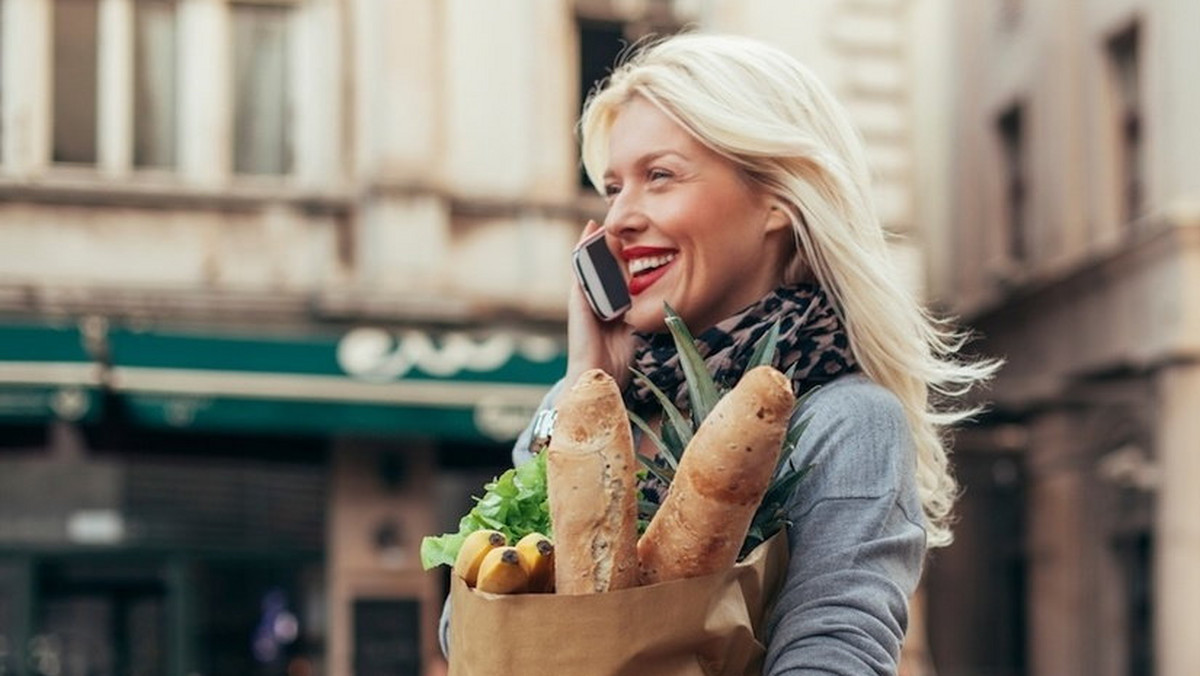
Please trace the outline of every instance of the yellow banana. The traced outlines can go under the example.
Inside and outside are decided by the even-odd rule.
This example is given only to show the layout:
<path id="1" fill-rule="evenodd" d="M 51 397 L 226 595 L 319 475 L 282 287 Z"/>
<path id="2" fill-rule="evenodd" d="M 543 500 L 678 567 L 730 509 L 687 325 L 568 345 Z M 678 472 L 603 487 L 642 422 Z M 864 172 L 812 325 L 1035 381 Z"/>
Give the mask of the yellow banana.
<path id="1" fill-rule="evenodd" d="M 507 537 L 499 531 L 483 529 L 472 532 L 465 538 L 456 558 L 453 571 L 470 586 L 475 586 L 481 565 L 485 557 L 490 551 L 507 545 Z"/>
<path id="2" fill-rule="evenodd" d="M 476 588 L 481 591 L 499 594 L 519 593 L 527 590 L 528 576 L 520 562 L 520 557 L 515 547 L 504 546 L 491 550 L 484 558 L 480 566 Z"/>
<path id="3" fill-rule="evenodd" d="M 520 539 L 515 546 L 520 557 L 521 564 L 524 568 L 529 578 L 528 588 L 531 593 L 552 592 L 554 584 L 554 547 L 552 541 L 544 535 L 535 532 L 527 535 Z"/>

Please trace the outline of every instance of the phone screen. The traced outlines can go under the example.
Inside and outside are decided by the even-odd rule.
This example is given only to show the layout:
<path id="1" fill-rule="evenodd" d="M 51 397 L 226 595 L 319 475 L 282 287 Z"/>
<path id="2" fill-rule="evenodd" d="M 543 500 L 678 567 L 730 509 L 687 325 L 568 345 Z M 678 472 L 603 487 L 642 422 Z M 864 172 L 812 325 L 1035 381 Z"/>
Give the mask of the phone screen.
<path id="1" fill-rule="evenodd" d="M 619 263 L 608 248 L 602 228 L 583 242 L 574 252 L 574 269 L 590 305 L 597 316 L 606 321 L 620 316 L 629 308 L 631 301 L 627 286 Z"/>

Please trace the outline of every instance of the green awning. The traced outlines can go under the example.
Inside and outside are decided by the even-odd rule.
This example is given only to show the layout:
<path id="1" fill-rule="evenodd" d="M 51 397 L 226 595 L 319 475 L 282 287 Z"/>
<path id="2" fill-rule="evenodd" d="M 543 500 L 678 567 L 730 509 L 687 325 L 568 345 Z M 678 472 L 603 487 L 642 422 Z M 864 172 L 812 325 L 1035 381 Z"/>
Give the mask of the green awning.
<path id="1" fill-rule="evenodd" d="M 498 330 L 471 335 L 453 332 L 437 334 L 416 330 L 392 332 L 371 328 L 307 335 L 222 334 L 176 330 L 137 330 L 115 327 L 108 331 L 108 347 L 111 363 L 110 384 L 134 422 L 155 427 L 300 433 L 411 435 L 435 438 L 503 440 L 515 439 L 550 386 L 566 369 L 561 344 L 552 338 Z"/>
<path id="2" fill-rule="evenodd" d="M 101 414 L 102 402 L 101 392 L 102 368 L 87 351 L 83 334 L 75 322 L 47 323 L 0 321 L 0 423 L 33 423 L 56 419 L 75 421 L 89 421 L 97 419 Z"/>

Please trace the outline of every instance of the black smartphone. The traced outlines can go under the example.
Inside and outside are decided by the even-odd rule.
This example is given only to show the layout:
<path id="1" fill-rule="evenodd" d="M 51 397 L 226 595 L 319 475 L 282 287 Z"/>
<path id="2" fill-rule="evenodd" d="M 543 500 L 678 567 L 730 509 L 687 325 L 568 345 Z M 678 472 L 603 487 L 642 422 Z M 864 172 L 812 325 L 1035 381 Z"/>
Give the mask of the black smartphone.
<path id="1" fill-rule="evenodd" d="M 605 230 L 601 229 L 589 237 L 576 248 L 573 255 L 574 269 L 590 305 L 597 316 L 605 322 L 619 317 L 630 307 L 631 299 L 620 265 L 608 247 L 604 235 Z"/>

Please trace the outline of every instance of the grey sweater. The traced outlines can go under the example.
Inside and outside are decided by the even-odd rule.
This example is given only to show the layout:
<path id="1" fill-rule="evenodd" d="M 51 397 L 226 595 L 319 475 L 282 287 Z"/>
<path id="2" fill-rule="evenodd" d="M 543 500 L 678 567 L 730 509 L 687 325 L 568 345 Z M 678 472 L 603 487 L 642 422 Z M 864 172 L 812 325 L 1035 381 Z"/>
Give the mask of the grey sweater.
<path id="1" fill-rule="evenodd" d="M 919 579 L 926 544 L 924 518 L 915 482 L 915 450 L 901 404 L 889 391 L 861 375 L 847 375 L 825 385 L 809 397 L 792 422 L 809 421 L 793 458 L 795 467 L 814 466 L 810 474 L 801 480 L 789 508 L 791 555 L 787 577 L 767 626 L 768 643 L 763 675 L 767 676 L 895 674 L 907 622 L 907 602 Z M 518 465 L 528 460 L 530 429 L 526 429 L 514 446 L 513 459 Z M 442 616 L 443 649 L 448 617 Z M 542 402 L 547 407 L 561 383 Z"/>

